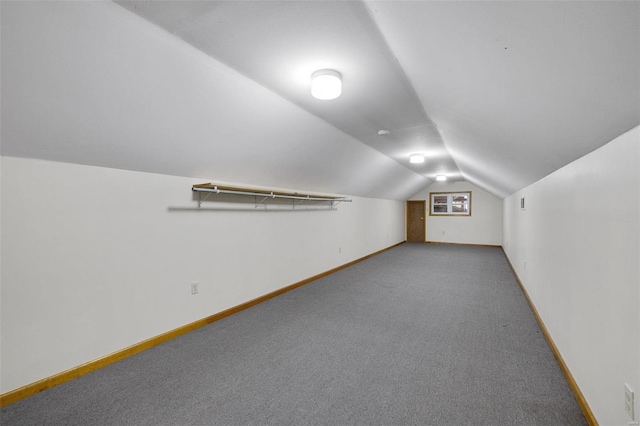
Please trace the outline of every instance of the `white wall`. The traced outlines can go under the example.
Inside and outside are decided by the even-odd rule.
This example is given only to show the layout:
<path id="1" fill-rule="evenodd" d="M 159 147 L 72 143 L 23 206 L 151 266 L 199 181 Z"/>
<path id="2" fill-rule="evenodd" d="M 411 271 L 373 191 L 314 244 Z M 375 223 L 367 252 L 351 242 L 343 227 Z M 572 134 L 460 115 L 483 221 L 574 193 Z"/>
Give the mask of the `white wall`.
<path id="1" fill-rule="evenodd" d="M 52 375 L 351 261 L 404 240 L 405 202 L 363 198 L 339 205 L 337 211 L 285 211 L 281 212 L 197 210 L 190 186 L 209 179 L 195 179 L 9 157 L 1 157 L 2 222 L 1 227 L 1 394 Z M 199 295 L 190 295 L 190 282 L 200 282 Z"/>
<path id="2" fill-rule="evenodd" d="M 603 147 L 579 159 L 504 200 L 504 248 L 600 425 L 626 425 L 630 420 L 624 410 L 624 383 L 628 383 L 635 392 L 636 422 L 640 417 L 640 155 L 640 128 L 636 127 Z M 520 209 L 520 197 L 525 197 L 525 210 Z"/>
<path id="3" fill-rule="evenodd" d="M 425 179 L 187 44 L 114 3 L 104 2 L 0 2 L 2 41 L 2 109 L 1 212 L 0 393 L 7 392 L 343 264 L 404 240 L 404 202 L 363 197 L 403 199 L 425 183 Z M 341 204 L 337 211 L 263 212 L 198 211 L 179 208 L 196 206 L 190 185 L 212 179 L 309 191 L 361 195 L 352 203 Z M 190 282 L 200 282 L 200 294 L 191 297 Z M 370 169 L 353 167 L 359 161 Z M 203 176 L 199 180 L 180 176 Z"/>
<path id="4" fill-rule="evenodd" d="M 427 210 L 426 223 L 426 242 L 438 242 L 493 245 L 502 245 L 502 203 L 501 199 L 468 182 L 436 182 L 413 196 L 409 200 L 426 200 L 426 209 L 429 210 L 429 192 L 451 192 L 472 191 L 472 216 L 429 216 Z"/>

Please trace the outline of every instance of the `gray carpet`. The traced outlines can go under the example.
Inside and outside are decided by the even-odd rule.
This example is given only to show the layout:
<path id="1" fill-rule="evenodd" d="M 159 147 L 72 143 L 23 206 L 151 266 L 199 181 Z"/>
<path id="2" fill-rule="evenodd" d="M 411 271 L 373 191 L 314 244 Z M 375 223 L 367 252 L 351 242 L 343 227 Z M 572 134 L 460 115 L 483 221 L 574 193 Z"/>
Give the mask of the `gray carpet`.
<path id="1" fill-rule="evenodd" d="M 1 409 L 1 425 L 260 425 L 355 424 L 380 425 L 582 425 L 587 424 L 563 376 L 500 249 L 495 248 L 415 244 L 404 244 L 356 265 L 88 375 L 36 395 Z"/>

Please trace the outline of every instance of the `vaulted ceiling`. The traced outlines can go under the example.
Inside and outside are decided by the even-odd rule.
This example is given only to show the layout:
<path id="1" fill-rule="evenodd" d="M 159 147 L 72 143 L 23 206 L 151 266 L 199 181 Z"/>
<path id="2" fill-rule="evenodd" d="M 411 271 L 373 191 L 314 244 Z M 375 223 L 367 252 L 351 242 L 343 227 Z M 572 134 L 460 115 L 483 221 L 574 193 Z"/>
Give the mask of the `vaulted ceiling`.
<path id="1" fill-rule="evenodd" d="M 295 178 L 272 181 L 294 189 L 297 182 L 311 190 L 341 190 L 355 195 L 376 196 L 371 187 L 397 186 L 377 194 L 390 198 L 406 198 L 434 181 L 436 174 L 446 174 L 451 181 L 467 180 L 502 198 L 528 185 L 640 124 L 640 2 L 566 2 L 314 1 L 121 1 L 115 2 L 184 42 L 184 48 L 195 48 L 283 99 L 292 106 L 275 110 L 282 138 L 298 138 L 307 113 L 327 123 L 332 130 L 313 124 L 305 147 L 282 146 L 278 155 L 291 157 L 280 166 L 291 169 L 299 156 L 301 170 L 289 171 L 289 176 L 338 167 L 323 153 L 326 146 L 344 146 L 345 152 L 334 162 L 349 172 L 333 173 L 337 182 L 325 186 Z M 79 159 L 84 163 L 195 176 L 211 172 L 200 163 L 209 149 L 199 138 L 185 139 L 173 166 L 156 167 L 146 158 L 137 165 L 115 157 L 113 163 Z M 310 74 L 326 67 L 342 73 L 343 93 L 339 98 L 327 102 L 310 97 Z M 236 110 L 244 112 L 243 125 L 270 131 L 263 117 L 253 119 L 254 109 L 245 103 Z M 357 160 L 353 140 L 375 150 L 364 160 Z M 29 148 L 12 143 L 2 153 L 9 155 L 29 155 Z M 422 164 L 409 164 L 409 154 L 424 153 L 428 159 Z M 263 158 L 276 176 L 279 162 Z M 227 162 L 241 157 L 227 146 Z M 257 146 L 238 146 L 244 152 L 264 149 Z M 218 172 L 233 178 L 233 173 L 218 166 Z M 336 183 L 347 180 L 353 184 L 342 186 Z M 378 130 L 388 130 L 388 134 L 380 136 Z M 135 45 L 136 40 L 122 40 Z"/>
<path id="2" fill-rule="evenodd" d="M 587 153 L 640 123 L 640 2 L 501 2 L 375 1 L 174 2 L 120 1 L 121 5 L 151 21 L 324 120 L 429 179 L 444 173 L 452 180 L 466 179 L 500 196 L 506 196 Z M 344 77 L 344 94 L 334 101 L 318 101 L 309 96 L 309 77 L 313 71 L 325 68 L 337 69 Z M 428 154 L 425 165 L 409 165 L 409 154 L 416 152 Z M 377 135 L 380 129 L 391 131 L 386 137 Z"/>

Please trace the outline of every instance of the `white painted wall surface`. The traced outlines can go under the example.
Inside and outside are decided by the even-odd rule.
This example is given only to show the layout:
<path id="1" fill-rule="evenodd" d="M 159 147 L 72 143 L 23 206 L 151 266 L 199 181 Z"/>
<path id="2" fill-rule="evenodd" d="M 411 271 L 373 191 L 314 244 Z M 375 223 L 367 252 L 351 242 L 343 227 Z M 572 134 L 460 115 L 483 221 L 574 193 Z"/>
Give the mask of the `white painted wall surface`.
<path id="1" fill-rule="evenodd" d="M 486 191 L 468 182 L 436 182 L 413 196 L 410 200 L 426 200 L 427 215 L 426 220 L 426 242 L 438 242 L 472 244 L 497 245 L 502 245 L 502 200 Z M 472 216 L 429 216 L 429 192 L 463 192 L 472 191 Z"/>
<path id="2" fill-rule="evenodd" d="M 636 127 L 603 147 L 579 159 L 504 200 L 504 248 L 599 423 L 603 425 L 627 425 L 631 420 L 624 411 L 624 383 L 628 383 L 635 392 L 636 422 L 640 418 L 640 128 Z M 525 197 L 525 210 L 520 209 L 520 197 Z"/>
<path id="3" fill-rule="evenodd" d="M 1 157 L 2 222 L 1 227 L 1 394 L 31 383 L 333 268 L 405 240 L 405 202 L 400 201 L 360 198 L 339 205 L 337 211 L 197 211 L 197 205 L 190 186 L 208 179 L 195 179 L 9 157 Z M 199 295 L 190 295 L 190 281 L 199 281 Z"/>

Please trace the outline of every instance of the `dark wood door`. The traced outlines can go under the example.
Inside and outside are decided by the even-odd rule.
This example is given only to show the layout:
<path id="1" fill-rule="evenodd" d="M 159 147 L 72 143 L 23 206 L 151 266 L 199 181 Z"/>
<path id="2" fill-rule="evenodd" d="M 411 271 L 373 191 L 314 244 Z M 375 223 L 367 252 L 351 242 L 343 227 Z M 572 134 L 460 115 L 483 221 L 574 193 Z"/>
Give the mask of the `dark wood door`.
<path id="1" fill-rule="evenodd" d="M 426 203 L 423 199 L 423 201 L 407 201 L 407 242 L 417 242 L 424 243 L 426 234 L 425 235 L 426 223 L 425 221 Z"/>

